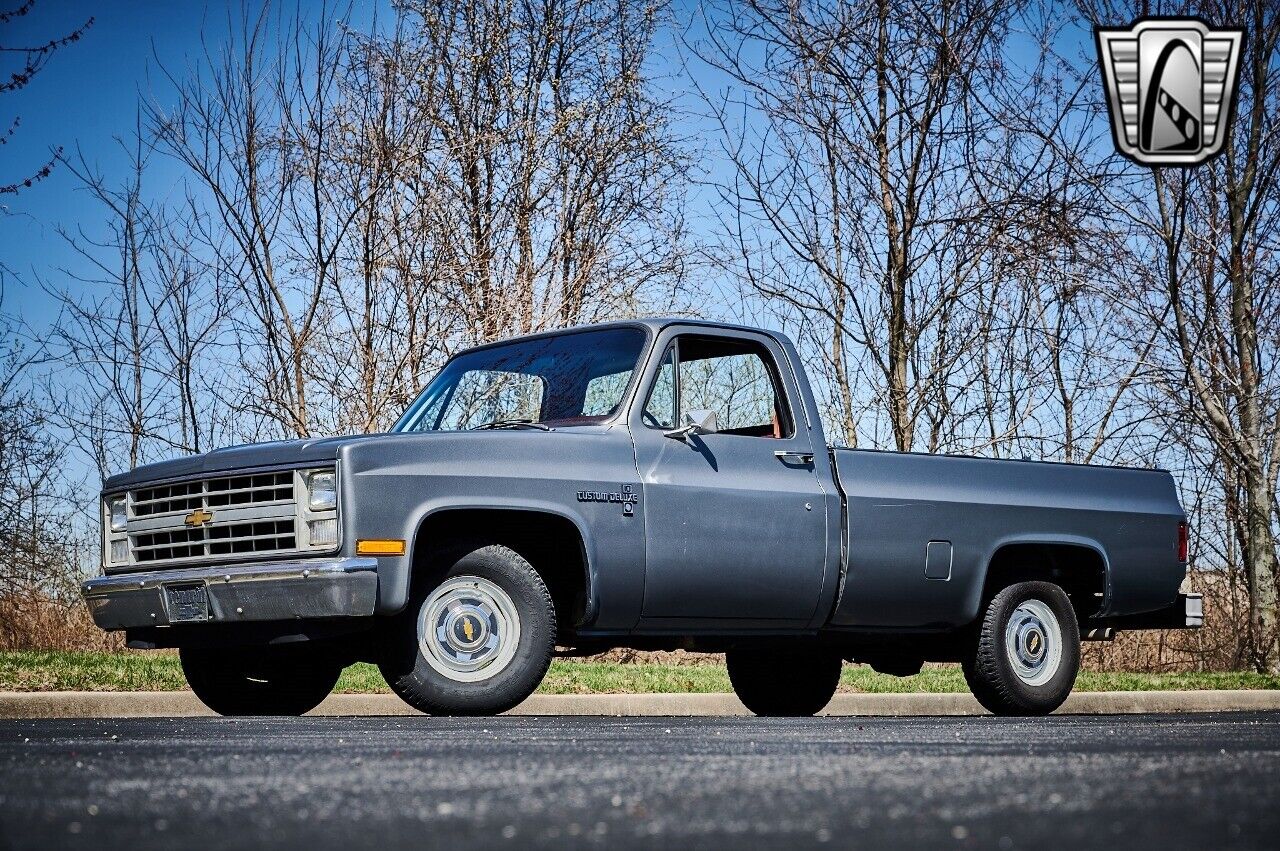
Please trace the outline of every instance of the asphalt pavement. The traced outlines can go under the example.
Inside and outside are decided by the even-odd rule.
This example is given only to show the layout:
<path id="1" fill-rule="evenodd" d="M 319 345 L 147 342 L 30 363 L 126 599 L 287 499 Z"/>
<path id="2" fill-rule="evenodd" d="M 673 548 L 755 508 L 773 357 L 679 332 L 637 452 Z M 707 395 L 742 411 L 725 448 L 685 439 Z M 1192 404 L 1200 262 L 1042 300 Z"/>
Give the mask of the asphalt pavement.
<path id="1" fill-rule="evenodd" d="M 1024 720 L 986 717 L 817 719 L 536 717 L 457 719 L 423 717 L 223 719 L 219 718 L 0 721 L 0 848 L 381 848 L 693 848 L 918 847 L 1015 849 L 1280 848 L 1280 712 L 1063 717 Z"/>

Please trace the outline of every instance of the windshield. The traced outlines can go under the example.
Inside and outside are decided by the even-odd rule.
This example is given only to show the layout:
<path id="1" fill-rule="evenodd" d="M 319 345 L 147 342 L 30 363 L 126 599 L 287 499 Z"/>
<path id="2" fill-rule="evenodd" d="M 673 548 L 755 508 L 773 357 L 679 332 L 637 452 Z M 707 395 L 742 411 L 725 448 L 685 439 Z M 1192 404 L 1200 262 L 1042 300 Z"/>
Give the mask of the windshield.
<path id="1" fill-rule="evenodd" d="M 456 356 L 415 400 L 394 428 L 394 432 L 452 431 L 523 424 L 571 425 L 597 423 L 612 415 L 619 406 L 644 345 L 645 335 L 640 328 L 614 328 L 572 333 L 487 347 Z"/>

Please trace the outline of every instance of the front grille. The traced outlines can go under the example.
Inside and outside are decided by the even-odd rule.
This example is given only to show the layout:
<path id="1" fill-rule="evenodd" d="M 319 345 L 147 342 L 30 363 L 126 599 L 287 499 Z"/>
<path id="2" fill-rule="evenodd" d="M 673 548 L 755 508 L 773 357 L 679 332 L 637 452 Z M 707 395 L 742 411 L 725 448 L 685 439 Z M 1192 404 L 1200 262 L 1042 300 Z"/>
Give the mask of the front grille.
<path id="1" fill-rule="evenodd" d="M 134 491 L 131 500 L 133 516 L 142 517 L 203 508 L 234 506 L 246 506 L 293 500 L 293 475 L 291 471 L 211 478 L 207 480 L 144 488 Z"/>
<path id="2" fill-rule="evenodd" d="M 142 517 L 179 511 L 188 511 L 202 506 L 202 482 L 190 482 L 136 490 L 131 499 L 134 516 Z"/>
<path id="3" fill-rule="evenodd" d="M 143 564 L 298 551 L 306 540 L 300 535 L 294 470 L 218 476 L 200 480 L 137 488 L 129 493 L 129 518 L 127 526 L 131 564 Z"/>
<path id="4" fill-rule="evenodd" d="M 210 507 L 251 505 L 293 499 L 293 480 L 291 472 L 286 472 L 230 477 L 206 480 L 206 505 Z"/>
<path id="5" fill-rule="evenodd" d="M 213 555 L 260 552 L 293 549 L 295 545 L 295 537 L 294 520 L 243 523 L 211 528 L 207 530 L 209 553 Z"/>
<path id="6" fill-rule="evenodd" d="M 290 550 L 296 549 L 295 521 L 291 519 L 226 524 L 207 528 L 176 530 L 133 535 L 133 550 L 135 561 L 142 563 L 177 559 Z"/>
<path id="7" fill-rule="evenodd" d="M 184 530 L 186 529 L 139 534 L 132 537 L 132 548 L 135 561 L 144 562 L 195 557 L 204 554 L 204 530 Z"/>

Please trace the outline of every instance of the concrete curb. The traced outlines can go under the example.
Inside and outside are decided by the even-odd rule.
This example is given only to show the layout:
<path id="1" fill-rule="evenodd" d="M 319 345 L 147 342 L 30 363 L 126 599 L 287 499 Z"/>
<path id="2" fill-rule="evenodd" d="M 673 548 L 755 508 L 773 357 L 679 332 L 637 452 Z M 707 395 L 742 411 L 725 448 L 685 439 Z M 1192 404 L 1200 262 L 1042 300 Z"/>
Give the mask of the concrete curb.
<path id="1" fill-rule="evenodd" d="M 166 692 L 0 692 L 0 719 L 39 718 L 108 718 L 212 716 L 190 691 Z M 700 694 L 668 694 L 534 695 L 507 714 L 519 715 L 676 716 L 741 716 L 750 714 L 732 693 Z M 1108 714 L 1280 710 L 1280 690 L 1082 692 L 1071 695 L 1059 714 Z M 959 716 L 987 714 L 968 693 L 852 694 L 837 694 L 823 714 L 841 716 Z M 324 716 L 394 716 L 419 714 L 391 694 L 340 694 L 329 697 L 310 714 Z"/>

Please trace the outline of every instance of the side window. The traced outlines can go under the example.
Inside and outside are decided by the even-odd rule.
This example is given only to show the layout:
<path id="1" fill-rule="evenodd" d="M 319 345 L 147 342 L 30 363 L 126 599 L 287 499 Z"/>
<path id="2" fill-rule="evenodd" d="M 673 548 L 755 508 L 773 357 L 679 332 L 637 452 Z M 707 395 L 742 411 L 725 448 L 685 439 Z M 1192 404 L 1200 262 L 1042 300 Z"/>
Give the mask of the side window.
<path id="1" fill-rule="evenodd" d="M 750 341 L 716 337 L 680 337 L 678 344 L 678 398 L 682 412 L 705 409 L 716 412 L 718 429 L 722 433 L 768 438 L 789 438 L 794 434 L 791 419 L 772 356 L 764 346 Z"/>
<path id="2" fill-rule="evenodd" d="M 643 420 L 646 425 L 656 428 L 671 429 L 675 427 L 676 417 L 675 360 L 675 349 L 672 345 L 667 350 L 660 365 L 643 414 Z"/>

